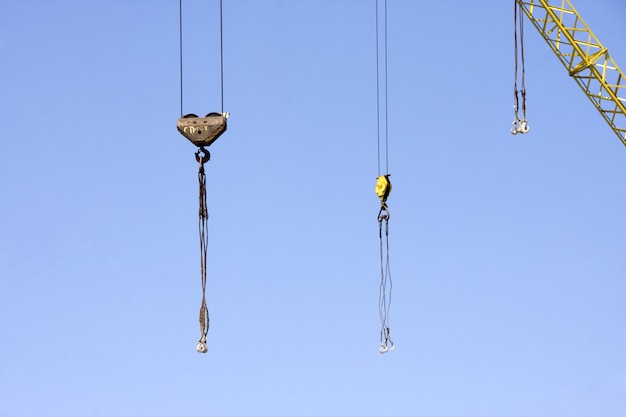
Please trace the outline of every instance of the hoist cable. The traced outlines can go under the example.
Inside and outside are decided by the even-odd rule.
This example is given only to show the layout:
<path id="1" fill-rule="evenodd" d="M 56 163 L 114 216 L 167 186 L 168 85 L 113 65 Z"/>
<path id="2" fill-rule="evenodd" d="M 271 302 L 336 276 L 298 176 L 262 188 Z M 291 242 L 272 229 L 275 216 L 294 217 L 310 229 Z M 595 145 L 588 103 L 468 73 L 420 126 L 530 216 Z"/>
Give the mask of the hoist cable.
<path id="1" fill-rule="evenodd" d="M 379 55 L 379 23 L 378 0 L 376 0 L 376 20 L 375 18 L 376 28 L 375 35 L 376 41 L 376 100 L 377 122 L 377 150 L 378 176 L 382 175 L 381 174 L 380 163 L 381 156 L 380 145 L 380 68 L 379 64 L 380 60 Z"/>
<path id="2" fill-rule="evenodd" d="M 388 138 L 388 63 L 387 32 L 387 0 L 385 0 L 384 3 L 384 66 L 385 88 L 385 172 L 389 174 L 388 153 L 389 155 L 388 148 L 389 141 Z"/>
<path id="3" fill-rule="evenodd" d="M 223 55 L 223 9 L 222 0 L 220 0 L 220 81 L 221 87 L 220 91 L 221 103 L 221 112 L 224 113 L 224 69 L 223 60 L 224 62 Z"/>
<path id="4" fill-rule="evenodd" d="M 221 113 L 224 113 L 224 66 L 223 43 L 223 0 L 220 0 L 219 5 L 219 14 L 220 48 L 220 91 Z M 181 117 L 183 117 L 183 49 L 183 9 L 182 0 L 179 0 L 179 57 L 180 87 L 180 109 Z"/>
<path id="5" fill-rule="evenodd" d="M 378 176 L 381 176 L 381 163 L 382 159 L 381 154 L 381 94 L 380 47 L 380 37 L 379 33 L 380 29 L 379 8 L 380 8 L 378 0 L 376 0 L 376 86 L 377 132 L 377 140 Z M 388 78 L 387 71 L 388 67 L 387 38 L 387 1 L 384 0 L 383 6 L 384 10 L 383 23 L 383 56 L 384 98 L 384 149 L 385 171 L 387 174 L 389 172 L 388 147 L 389 142 L 388 137 Z"/>
<path id="6" fill-rule="evenodd" d="M 517 80 L 518 82 L 518 41 L 517 20 L 518 6 L 515 1 L 514 8 L 514 100 L 514 108 L 517 113 L 517 111 L 519 102 L 518 97 Z"/>
<path id="7" fill-rule="evenodd" d="M 182 118 L 184 113 L 183 112 L 183 31 L 182 8 L 182 0 L 179 0 L 179 66 L 180 66 L 179 70 L 180 74 L 180 117 Z"/>

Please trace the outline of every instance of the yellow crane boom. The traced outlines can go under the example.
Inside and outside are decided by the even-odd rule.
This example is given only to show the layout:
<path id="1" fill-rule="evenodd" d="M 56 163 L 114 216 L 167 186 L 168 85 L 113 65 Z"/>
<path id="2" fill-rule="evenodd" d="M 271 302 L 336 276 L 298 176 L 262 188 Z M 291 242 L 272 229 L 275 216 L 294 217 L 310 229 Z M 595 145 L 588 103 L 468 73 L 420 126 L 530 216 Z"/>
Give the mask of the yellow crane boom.
<path id="1" fill-rule="evenodd" d="M 570 0 L 516 0 L 525 14 L 542 36 L 565 67 L 570 75 L 578 84 L 625 146 L 626 144 L 626 81 L 623 74 L 608 52 L 585 23 L 573 6 Z"/>

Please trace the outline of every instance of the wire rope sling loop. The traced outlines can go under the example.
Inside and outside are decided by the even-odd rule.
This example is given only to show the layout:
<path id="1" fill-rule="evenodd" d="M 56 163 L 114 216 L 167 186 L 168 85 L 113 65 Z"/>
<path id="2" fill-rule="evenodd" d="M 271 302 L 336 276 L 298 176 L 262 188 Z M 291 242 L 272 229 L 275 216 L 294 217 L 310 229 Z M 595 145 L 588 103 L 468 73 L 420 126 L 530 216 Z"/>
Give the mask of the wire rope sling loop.
<path id="1" fill-rule="evenodd" d="M 512 124 L 511 133 L 514 135 L 518 133 L 524 134 L 528 132 L 530 128 L 526 118 L 526 100 L 525 77 L 524 52 L 524 41 L 523 18 L 522 6 L 514 0 L 514 39 L 515 45 L 514 49 L 515 55 L 514 99 L 514 107 L 515 117 Z M 521 89 L 518 89 L 518 62 L 518 58 L 521 62 Z M 520 105 L 520 94 L 521 96 L 521 106 L 522 116 L 519 115 Z M 519 39 L 518 36 L 518 28 L 519 30 Z"/>
<path id="2" fill-rule="evenodd" d="M 379 198 L 381 203 L 378 215 L 380 248 L 380 261 L 381 265 L 380 272 L 379 306 L 379 313 L 381 324 L 379 353 L 383 354 L 389 351 L 393 351 L 395 347 L 390 335 L 389 315 L 389 311 L 391 303 L 392 283 L 390 267 L 389 246 L 388 233 L 389 235 L 389 228 L 388 224 L 390 217 L 389 210 L 387 204 L 387 199 L 392 189 L 392 185 L 389 179 L 389 174 L 378 176 L 375 191 Z M 383 233 L 383 222 L 384 224 L 384 236 Z"/>
<path id="3" fill-rule="evenodd" d="M 206 179 L 204 164 L 210 160 L 210 154 L 206 148 L 216 141 L 227 129 L 227 120 L 229 113 L 223 111 L 224 105 L 223 48 L 222 37 L 222 0 L 219 1 L 220 39 L 220 86 L 221 112 L 212 112 L 203 117 L 192 114 L 183 115 L 183 25 L 182 0 L 179 0 L 179 7 L 180 31 L 179 36 L 180 58 L 180 117 L 177 122 L 177 130 L 186 138 L 198 148 L 195 158 L 199 165 L 198 173 L 199 191 L 199 200 L 198 223 L 200 247 L 200 266 L 202 290 L 202 297 L 199 315 L 200 335 L 196 350 L 201 353 L 207 353 L 207 336 L 209 328 L 209 312 L 206 301 L 207 250 L 208 242 L 208 213 L 206 187 Z"/>

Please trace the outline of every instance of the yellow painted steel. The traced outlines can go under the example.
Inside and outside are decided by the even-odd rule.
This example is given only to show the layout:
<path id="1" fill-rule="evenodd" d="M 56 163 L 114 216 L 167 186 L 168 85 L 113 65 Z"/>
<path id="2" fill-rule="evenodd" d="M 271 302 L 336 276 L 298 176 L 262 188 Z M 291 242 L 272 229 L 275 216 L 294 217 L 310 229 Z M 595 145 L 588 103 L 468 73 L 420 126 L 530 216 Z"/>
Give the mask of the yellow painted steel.
<path id="1" fill-rule="evenodd" d="M 543 37 L 565 67 L 570 75 L 579 85 L 625 146 L 626 144 L 626 81 L 623 74 L 606 49 L 600 42 L 583 20 L 573 6 L 570 0 L 516 0 L 526 15 Z"/>
<path id="2" fill-rule="evenodd" d="M 392 189 L 392 185 L 389 179 L 389 174 L 385 174 L 387 175 L 382 175 L 378 177 L 376 182 L 375 191 L 379 198 L 384 205 Z"/>

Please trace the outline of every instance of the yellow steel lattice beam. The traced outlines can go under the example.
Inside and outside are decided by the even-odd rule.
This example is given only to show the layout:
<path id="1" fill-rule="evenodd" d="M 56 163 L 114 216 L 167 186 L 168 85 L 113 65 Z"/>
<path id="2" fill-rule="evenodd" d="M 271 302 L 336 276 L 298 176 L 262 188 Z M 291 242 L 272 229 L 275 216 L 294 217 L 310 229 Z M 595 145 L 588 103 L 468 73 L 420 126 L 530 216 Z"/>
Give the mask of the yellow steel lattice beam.
<path id="1" fill-rule="evenodd" d="M 516 0 L 526 15 L 543 37 L 565 67 L 570 75 L 579 85 L 625 146 L 626 144 L 626 81 L 623 74 L 606 49 L 588 27 L 573 6 L 569 0 Z"/>

